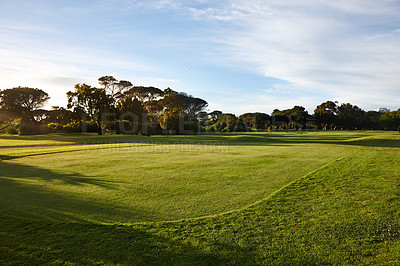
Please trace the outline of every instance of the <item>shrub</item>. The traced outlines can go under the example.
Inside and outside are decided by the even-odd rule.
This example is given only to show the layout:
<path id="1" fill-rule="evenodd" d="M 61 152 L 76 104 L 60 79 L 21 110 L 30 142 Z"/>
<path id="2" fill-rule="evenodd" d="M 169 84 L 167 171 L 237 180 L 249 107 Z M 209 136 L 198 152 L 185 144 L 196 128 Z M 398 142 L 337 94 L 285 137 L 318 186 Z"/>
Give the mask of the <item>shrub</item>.
<path id="1" fill-rule="evenodd" d="M 58 123 L 50 123 L 48 124 L 47 125 L 48 129 L 52 132 L 62 131 L 63 129 L 63 125 L 62 125 Z"/>
<path id="2" fill-rule="evenodd" d="M 40 125 L 31 123 L 20 123 L 18 128 L 20 129 L 18 130 L 20 135 L 36 135 L 41 134 Z"/>
<path id="3" fill-rule="evenodd" d="M 67 133 L 77 132 L 81 132 L 82 131 L 82 127 L 80 122 L 74 121 L 76 122 L 72 122 L 65 125 L 63 125 L 63 131 Z"/>
<path id="4" fill-rule="evenodd" d="M 19 133 L 18 130 L 17 126 L 13 124 L 11 126 L 10 124 L 7 128 L 6 127 L 4 131 L 6 134 L 10 134 L 15 135 Z"/>

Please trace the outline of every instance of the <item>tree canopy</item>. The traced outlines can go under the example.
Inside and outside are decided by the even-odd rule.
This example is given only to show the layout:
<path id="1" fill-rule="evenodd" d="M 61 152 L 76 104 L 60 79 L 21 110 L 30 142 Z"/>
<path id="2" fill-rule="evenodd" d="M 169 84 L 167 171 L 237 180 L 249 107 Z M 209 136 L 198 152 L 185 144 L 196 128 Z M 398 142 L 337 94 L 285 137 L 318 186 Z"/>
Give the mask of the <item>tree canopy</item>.
<path id="1" fill-rule="evenodd" d="M 22 113 L 26 114 L 30 112 L 38 109 L 44 106 L 44 105 L 50 98 L 47 93 L 42 90 L 36 88 L 22 87 L 21 86 L 13 88 L 0 91 L 0 107 L 1 109 L 16 113 Z"/>
<path id="2" fill-rule="evenodd" d="M 85 114 L 89 115 L 92 120 L 96 123 L 97 127 L 98 134 L 101 135 L 102 133 L 102 115 L 109 110 L 112 102 L 112 98 L 107 94 L 105 89 L 97 88 L 91 86 L 84 83 L 82 84 L 75 84 L 75 91 L 71 91 L 67 92 L 68 100 L 68 107 L 69 109 L 73 108 L 75 112 L 76 111 Z"/>
<path id="3" fill-rule="evenodd" d="M 239 116 L 217 110 L 210 112 L 206 110 L 208 103 L 203 99 L 168 88 L 162 90 L 152 86 L 137 86 L 126 80 L 118 80 L 112 76 L 103 76 L 98 79 L 101 89 L 84 83 L 75 85 L 74 90 L 67 93 L 68 104 L 67 109 L 56 107 L 51 110 L 45 110 L 41 109 L 50 98 L 47 93 L 39 89 L 18 86 L 10 89 L 0 90 L 0 131 L 12 127 L 17 128 L 19 132 L 39 133 L 38 127 L 47 126 L 52 133 L 56 130 L 62 130 L 66 132 L 80 132 L 83 128 L 101 134 L 105 131 L 132 134 L 158 134 L 163 132 L 186 134 L 188 127 L 193 132 L 210 131 L 215 132 L 250 131 L 293 130 L 313 128 L 325 130 L 366 129 L 373 129 L 396 130 L 400 128 L 400 110 L 391 112 L 384 109 L 380 111 L 365 111 L 355 105 L 330 101 L 323 102 L 314 109 L 314 113 L 310 115 L 304 107 L 297 105 L 292 108 L 282 110 L 276 109 L 270 115 L 265 113 L 245 113 Z"/>

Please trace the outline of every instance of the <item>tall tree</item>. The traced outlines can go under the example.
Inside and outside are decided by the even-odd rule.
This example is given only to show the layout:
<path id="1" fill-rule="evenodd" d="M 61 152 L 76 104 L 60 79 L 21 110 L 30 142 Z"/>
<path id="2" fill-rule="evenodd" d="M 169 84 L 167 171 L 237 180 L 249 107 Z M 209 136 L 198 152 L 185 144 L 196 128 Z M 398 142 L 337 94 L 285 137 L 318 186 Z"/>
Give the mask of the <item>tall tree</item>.
<path id="1" fill-rule="evenodd" d="M 0 131 L 4 130 L 5 129 L 11 125 L 13 120 L 16 118 L 15 114 L 9 112 L 5 110 L 0 109 Z"/>
<path id="2" fill-rule="evenodd" d="M 308 112 L 306 111 L 304 107 L 300 106 L 295 106 L 291 109 L 288 109 L 287 111 L 288 117 L 289 115 L 290 120 L 296 124 L 295 126 L 298 127 L 300 124 L 304 129 L 306 126 L 307 120 L 309 116 Z"/>
<path id="3" fill-rule="evenodd" d="M 218 119 L 220 115 L 222 115 L 223 112 L 218 110 L 215 110 L 209 113 L 210 119 L 214 121 Z"/>
<path id="4" fill-rule="evenodd" d="M 157 97 L 161 97 L 163 95 L 163 91 L 157 88 L 153 87 L 134 86 L 130 88 L 125 94 L 130 95 L 135 97 L 144 104 L 144 103 L 148 101 L 152 101 L 156 99 Z"/>
<path id="5" fill-rule="evenodd" d="M 162 109 L 159 104 L 159 102 L 158 98 L 162 96 L 163 96 L 163 91 L 157 88 L 153 87 L 134 86 L 125 92 L 125 95 L 136 98 L 140 101 L 148 113 L 153 114 L 157 113 L 161 113 Z"/>
<path id="6" fill-rule="evenodd" d="M 103 76 L 98 79 L 100 85 L 102 85 L 105 91 L 109 94 L 114 97 L 118 92 L 118 88 L 117 85 L 118 81 L 112 76 Z"/>
<path id="7" fill-rule="evenodd" d="M 321 127 L 324 131 L 325 130 L 329 127 L 332 129 L 330 130 L 334 129 L 335 125 L 336 116 L 337 110 L 337 102 L 329 101 L 327 101 L 317 106 L 315 110 L 314 111 L 314 116 L 317 122 Z"/>
<path id="8" fill-rule="evenodd" d="M 114 101 L 113 103 L 115 107 L 118 101 L 118 100 L 124 98 L 123 95 L 126 92 L 132 87 L 132 83 L 130 81 L 122 80 L 119 81 L 112 76 L 103 76 L 98 79 L 100 85 L 102 85 L 107 94 L 111 96 Z"/>
<path id="9" fill-rule="evenodd" d="M 217 122 L 212 125 L 208 128 L 212 131 L 229 132 L 234 132 L 245 131 L 246 129 L 245 125 L 244 125 L 242 120 L 235 116 L 234 114 L 225 113 L 220 115 L 217 121 Z"/>
<path id="10" fill-rule="evenodd" d="M 280 109 L 274 109 L 271 115 L 272 119 L 272 126 L 277 128 L 288 129 L 289 129 L 289 124 L 290 122 L 287 112 L 279 110 Z"/>
<path id="11" fill-rule="evenodd" d="M 159 104 L 163 107 L 163 112 L 160 118 L 160 125 L 164 128 L 172 129 L 176 129 L 179 125 L 178 126 L 180 116 L 185 116 L 192 122 L 197 123 L 197 113 L 202 112 L 207 105 L 207 103 L 205 100 L 198 98 L 193 97 L 184 93 L 179 93 L 169 88 L 163 91 L 163 98 L 159 100 Z"/>
<path id="12" fill-rule="evenodd" d="M 269 124 L 271 124 L 271 118 L 268 114 L 255 112 L 257 113 L 246 113 L 239 116 L 239 117 L 243 122 L 248 129 L 263 130 L 267 129 Z"/>
<path id="13" fill-rule="evenodd" d="M 97 88 L 84 84 L 75 84 L 75 91 L 71 91 L 67 92 L 68 100 L 68 108 L 71 109 L 72 108 L 83 111 L 86 114 L 96 123 L 98 135 L 102 135 L 102 115 L 109 110 L 113 101 L 111 97 L 106 93 L 105 89 Z"/>
<path id="14" fill-rule="evenodd" d="M 47 93 L 42 90 L 36 88 L 22 87 L 21 86 L 13 88 L 0 91 L 0 109 L 8 111 L 13 113 L 21 117 L 26 117 L 33 122 L 35 122 L 33 115 L 33 111 L 37 110 L 42 107 L 50 98 Z"/>
<path id="15" fill-rule="evenodd" d="M 3 118 L 0 122 L 4 125 L 0 127 L 8 126 L 13 120 L 18 119 L 17 126 L 20 134 L 40 134 L 40 121 L 43 117 L 43 112 L 39 110 L 50 98 L 47 93 L 42 90 L 35 88 L 23 87 L 19 86 L 14 88 L 0 91 L 0 110 L 3 114 Z"/>
<path id="16" fill-rule="evenodd" d="M 185 114 L 188 115 L 191 121 L 195 121 L 196 119 L 197 114 L 205 109 L 208 105 L 208 103 L 204 100 L 200 98 L 196 98 L 191 96 L 185 95 L 184 99 L 183 99 L 185 103 Z"/>
<path id="17" fill-rule="evenodd" d="M 367 123 L 366 118 L 365 111 L 358 107 L 349 103 L 342 103 L 337 109 L 337 114 L 338 126 L 343 129 L 360 129 L 364 127 Z"/>
<path id="18" fill-rule="evenodd" d="M 383 128 L 390 130 L 399 130 L 400 132 L 400 109 L 399 109 L 396 111 L 388 112 L 383 114 L 380 118 L 380 122 Z"/>

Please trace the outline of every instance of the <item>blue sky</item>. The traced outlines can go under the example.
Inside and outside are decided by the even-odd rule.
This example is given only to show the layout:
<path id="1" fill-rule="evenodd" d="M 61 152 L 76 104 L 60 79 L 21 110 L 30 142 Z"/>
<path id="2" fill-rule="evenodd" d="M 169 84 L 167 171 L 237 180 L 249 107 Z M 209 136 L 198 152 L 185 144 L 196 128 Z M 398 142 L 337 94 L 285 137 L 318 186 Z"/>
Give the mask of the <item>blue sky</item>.
<path id="1" fill-rule="evenodd" d="M 271 113 L 274 108 L 285 109 L 300 104 L 312 113 L 316 105 L 327 100 L 335 100 L 355 104 L 366 110 L 384 107 L 397 110 L 400 106 L 400 0 L 337 0 L 333 1 L 315 0 L 221 0 L 217 1 L 201 0 L 186 1 L 180 0 L 109 0 L 64 1 L 50 0 L 37 1 L 0 0 L 0 89 L 18 86 L 38 87 L 51 95 L 50 105 L 65 106 L 67 101 L 65 93 L 73 88 L 74 84 L 84 82 L 97 87 L 99 76 L 112 75 L 118 79 L 131 81 L 135 85 L 154 86 L 164 89 L 168 87 L 178 91 L 183 91 L 209 101 L 209 111 L 217 109 L 238 114 L 257 111 Z"/>

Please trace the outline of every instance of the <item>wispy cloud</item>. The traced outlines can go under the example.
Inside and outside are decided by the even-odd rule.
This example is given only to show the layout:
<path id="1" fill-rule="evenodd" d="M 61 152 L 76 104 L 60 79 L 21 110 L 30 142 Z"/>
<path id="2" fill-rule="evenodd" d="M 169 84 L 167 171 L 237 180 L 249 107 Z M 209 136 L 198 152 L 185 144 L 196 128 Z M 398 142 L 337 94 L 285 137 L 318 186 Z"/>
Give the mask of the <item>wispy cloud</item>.
<path id="1" fill-rule="evenodd" d="M 378 1 L 372 0 L 348 0 L 326 1 L 312 0 L 298 1 L 292 0 L 284 1 L 272 0 L 267 2 L 260 0 L 233 0 L 220 2 L 202 1 L 174 1 L 174 5 L 166 3 L 171 1 L 158 1 L 157 8 L 174 8 L 184 16 L 191 16 L 193 20 L 221 22 L 225 27 L 216 27 L 215 34 L 205 37 L 216 46 L 211 48 L 215 53 L 213 63 L 228 65 L 234 64 L 235 68 L 255 72 L 265 76 L 281 80 L 305 94 L 322 93 L 326 97 L 335 98 L 356 103 L 366 108 L 372 108 L 378 104 L 397 105 L 400 99 L 398 71 L 400 64 L 400 2 L 391 0 Z M 266 93 L 279 92 L 276 88 L 268 88 Z"/>
<path id="2" fill-rule="evenodd" d="M 246 65 L 248 69 L 257 71 L 261 74 L 289 82 L 295 87 L 311 92 L 323 90 L 326 94 L 369 107 L 375 103 L 394 105 L 400 100 L 400 92 L 395 89 L 400 87 L 400 80 L 397 73 L 400 68 L 400 36 L 399 5 L 392 1 L 337 1 L 322 5 L 320 1 L 284 1 L 268 1 L 269 7 L 260 13 L 253 12 L 244 18 L 240 15 L 236 18 L 240 26 L 236 29 L 231 29 L 221 34 L 221 41 L 224 45 L 229 58 L 238 63 Z M 246 1 L 243 5 L 253 4 L 263 6 L 263 1 Z M 361 94 L 364 99 L 360 101 Z"/>
<path id="3" fill-rule="evenodd" d="M 400 2 L 393 0 L 339 0 L 331 1 L 309 0 L 268 0 L 194 0 L 190 1 L 180 0 L 115 0 L 57 4 L 53 2 L 26 5 L 22 3 L 8 4 L 7 9 L 1 10 L 0 39 L 0 88 L 30 84 L 36 87 L 43 85 L 43 89 L 54 87 L 53 98 L 60 93 L 64 98 L 65 87 L 71 82 L 79 81 L 92 82 L 96 85 L 98 76 L 113 73 L 118 74 L 120 78 L 162 87 L 172 85 L 199 92 L 214 105 L 233 109 L 232 101 L 238 110 L 261 108 L 258 111 L 273 111 L 269 107 L 281 108 L 293 103 L 313 109 L 314 105 L 326 100 L 336 100 L 353 103 L 367 109 L 374 109 L 382 105 L 397 109 L 400 101 L 400 81 L 398 72 L 400 68 Z M 246 83 L 236 80 L 244 73 L 251 73 L 266 80 L 250 82 L 255 88 L 250 88 Z M 222 71 L 223 77 L 207 69 L 207 65 L 214 70 L 218 67 L 229 69 L 229 75 Z M 214 97 L 212 92 L 222 89 L 220 98 Z M 185 71 L 185 66 L 192 71 Z"/>

